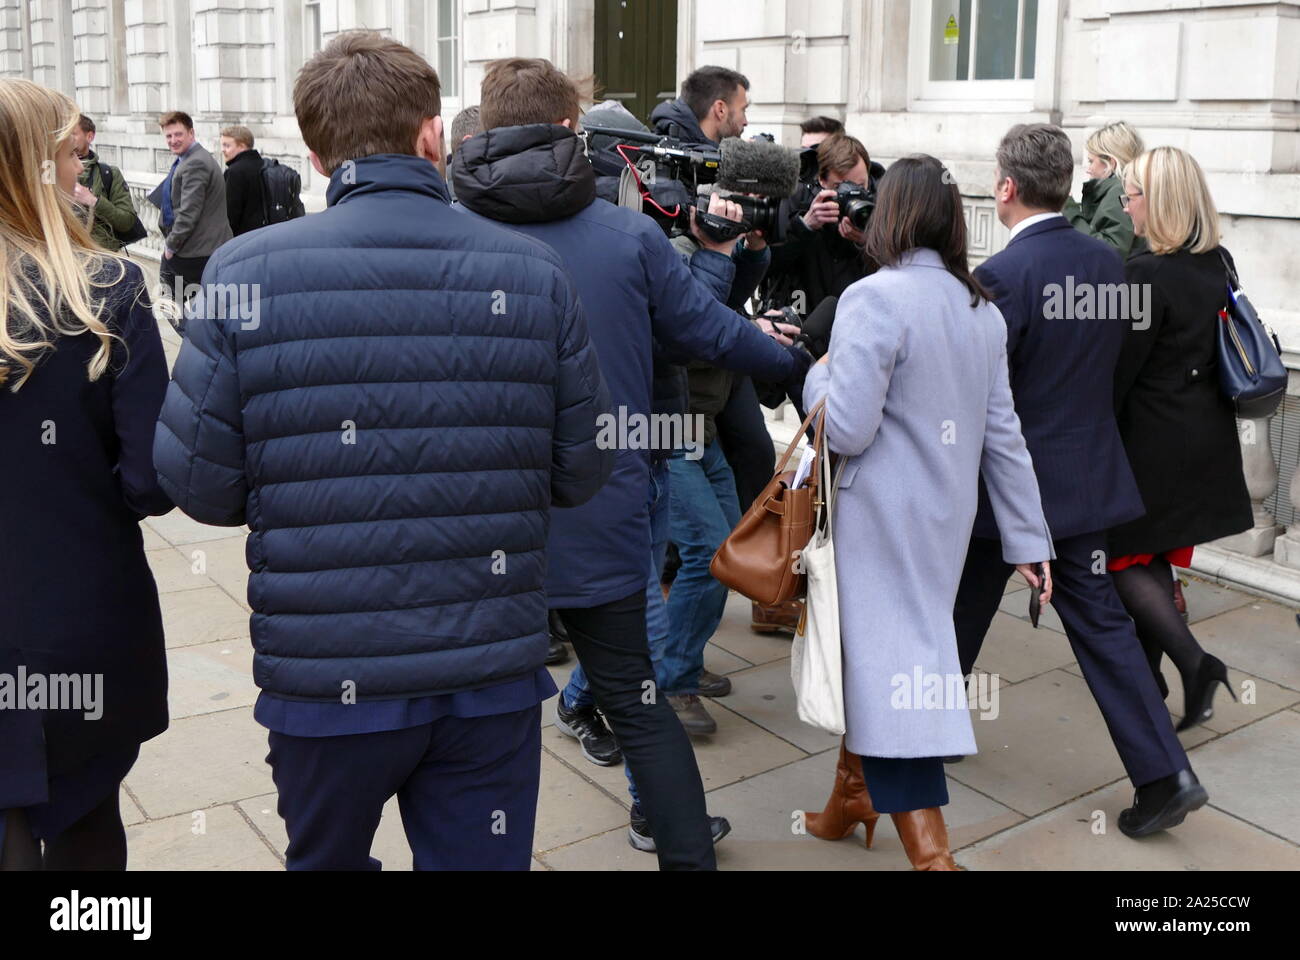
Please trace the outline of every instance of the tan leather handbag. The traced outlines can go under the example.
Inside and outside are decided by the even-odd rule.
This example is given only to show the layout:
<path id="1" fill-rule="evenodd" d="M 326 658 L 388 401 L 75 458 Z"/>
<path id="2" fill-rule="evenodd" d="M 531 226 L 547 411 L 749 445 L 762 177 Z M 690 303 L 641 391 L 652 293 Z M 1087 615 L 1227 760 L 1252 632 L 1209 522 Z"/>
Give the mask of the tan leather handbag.
<path id="1" fill-rule="evenodd" d="M 714 578 L 757 603 L 768 605 L 804 597 L 806 582 L 800 558 L 812 535 L 817 511 L 820 505 L 821 458 L 827 455 L 824 432 L 823 401 L 811 410 L 776 468 L 774 476 L 715 554 L 710 569 Z M 795 471 L 786 469 L 794 451 L 814 418 L 817 422 L 813 448 L 814 461 L 804 486 L 791 489 Z"/>

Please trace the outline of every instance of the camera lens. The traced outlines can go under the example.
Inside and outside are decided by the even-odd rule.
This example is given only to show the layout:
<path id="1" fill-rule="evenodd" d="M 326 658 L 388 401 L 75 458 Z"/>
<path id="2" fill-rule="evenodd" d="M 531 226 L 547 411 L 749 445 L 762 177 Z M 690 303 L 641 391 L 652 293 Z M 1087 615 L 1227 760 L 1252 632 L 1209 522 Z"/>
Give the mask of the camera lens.
<path id="1" fill-rule="evenodd" d="M 858 231 L 864 231 L 874 209 L 874 202 L 868 199 L 861 199 L 848 202 L 844 214 Z"/>

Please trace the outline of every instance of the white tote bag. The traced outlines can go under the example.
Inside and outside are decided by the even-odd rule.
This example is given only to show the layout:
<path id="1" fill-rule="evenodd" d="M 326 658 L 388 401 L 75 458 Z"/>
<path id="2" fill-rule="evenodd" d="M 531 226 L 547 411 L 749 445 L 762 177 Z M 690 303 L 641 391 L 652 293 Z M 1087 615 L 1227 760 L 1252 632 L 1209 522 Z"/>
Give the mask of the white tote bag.
<path id="1" fill-rule="evenodd" d="M 832 529 L 833 505 L 845 459 L 835 469 L 834 484 L 829 483 L 829 452 L 825 450 L 820 458 L 821 490 L 826 491 L 813 535 L 801 556 L 807 583 L 805 610 L 793 643 L 791 655 L 791 676 L 796 696 L 798 717 L 804 722 L 837 735 L 844 735 L 846 726 L 844 705 L 840 624 Z"/>

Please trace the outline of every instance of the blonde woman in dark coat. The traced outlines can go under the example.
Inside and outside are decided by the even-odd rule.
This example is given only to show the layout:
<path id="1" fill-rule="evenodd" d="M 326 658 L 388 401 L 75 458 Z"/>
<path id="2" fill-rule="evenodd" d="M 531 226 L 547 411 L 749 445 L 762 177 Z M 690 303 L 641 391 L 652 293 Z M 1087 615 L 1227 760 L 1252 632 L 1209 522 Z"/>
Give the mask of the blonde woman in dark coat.
<path id="1" fill-rule="evenodd" d="M 1167 692 L 1158 665 L 1166 653 L 1180 672 L 1185 695 L 1180 732 L 1211 718 L 1214 690 L 1228 683 L 1224 663 L 1201 649 L 1176 608 L 1170 587 L 1172 567 L 1190 566 L 1193 546 L 1250 529 L 1254 520 L 1245 482 L 1234 408 L 1218 387 L 1216 329 L 1218 313 L 1226 305 L 1230 256 L 1220 245 L 1219 218 L 1200 167 L 1188 153 L 1172 147 L 1160 147 L 1139 156 L 1126 172 L 1124 201 L 1138 237 L 1145 237 L 1151 250 L 1132 257 L 1126 264 L 1127 281 L 1149 289 L 1149 323 L 1130 331 L 1115 374 L 1117 421 L 1147 513 L 1111 531 L 1109 565 L 1118 592 L 1135 625 L 1158 681 Z"/>

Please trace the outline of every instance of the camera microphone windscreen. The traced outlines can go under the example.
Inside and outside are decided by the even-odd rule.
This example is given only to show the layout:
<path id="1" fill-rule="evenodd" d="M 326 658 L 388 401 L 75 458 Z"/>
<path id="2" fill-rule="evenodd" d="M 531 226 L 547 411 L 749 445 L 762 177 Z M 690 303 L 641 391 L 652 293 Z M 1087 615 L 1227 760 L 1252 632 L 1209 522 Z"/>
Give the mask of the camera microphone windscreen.
<path id="1" fill-rule="evenodd" d="M 744 193 L 751 193 L 780 199 L 791 196 L 797 188 L 800 169 L 799 155 L 796 151 L 765 141 L 748 141 L 737 138 L 726 138 L 720 144 L 721 158 L 716 185 L 721 189 Z"/>

